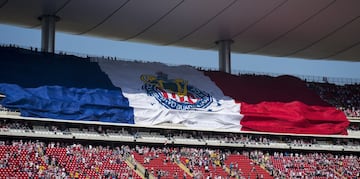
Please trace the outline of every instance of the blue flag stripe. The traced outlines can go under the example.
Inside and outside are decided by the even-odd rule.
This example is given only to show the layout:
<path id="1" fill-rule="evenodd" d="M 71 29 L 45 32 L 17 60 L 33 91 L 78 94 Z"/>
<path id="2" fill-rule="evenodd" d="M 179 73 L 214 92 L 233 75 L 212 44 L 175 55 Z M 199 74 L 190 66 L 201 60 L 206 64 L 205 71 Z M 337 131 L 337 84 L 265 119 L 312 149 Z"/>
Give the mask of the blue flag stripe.
<path id="1" fill-rule="evenodd" d="M 93 63 L 86 59 L 77 57 L 37 53 L 28 50 L 8 48 L 0 48 L 1 57 L 0 64 L 3 68 L 0 72 L 0 92 L 7 97 L 0 102 L 2 106 L 12 109 L 19 109 L 22 116 L 52 118 L 74 120 L 85 120 L 134 124 L 134 115 L 133 108 L 129 106 L 129 101 L 122 93 L 121 89 L 114 86 L 108 78 L 106 74 L 101 71 L 97 63 Z"/>

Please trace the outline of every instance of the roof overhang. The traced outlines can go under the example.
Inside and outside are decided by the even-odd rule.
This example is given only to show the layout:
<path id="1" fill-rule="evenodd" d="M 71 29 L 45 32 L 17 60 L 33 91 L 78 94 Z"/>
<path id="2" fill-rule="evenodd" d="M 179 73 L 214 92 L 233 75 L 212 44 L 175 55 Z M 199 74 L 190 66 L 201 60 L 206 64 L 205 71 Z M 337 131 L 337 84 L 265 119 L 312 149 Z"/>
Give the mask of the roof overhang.
<path id="1" fill-rule="evenodd" d="M 310 59 L 327 59 L 349 61 L 360 61 L 360 0 L 354 0 L 265 0 L 153 0 L 149 1 L 139 0 L 108 0 L 104 1 L 84 0 L 0 0 L 0 23 L 17 25 L 30 28 L 39 28 L 41 24 L 38 18 L 43 15 L 54 15 L 60 17 L 55 30 L 73 34 L 95 36 L 124 41 L 133 41 L 164 45 L 171 45 L 202 49 L 216 49 L 215 41 L 230 39 L 234 41 L 231 48 L 233 52 L 285 57 L 296 57 Z"/>

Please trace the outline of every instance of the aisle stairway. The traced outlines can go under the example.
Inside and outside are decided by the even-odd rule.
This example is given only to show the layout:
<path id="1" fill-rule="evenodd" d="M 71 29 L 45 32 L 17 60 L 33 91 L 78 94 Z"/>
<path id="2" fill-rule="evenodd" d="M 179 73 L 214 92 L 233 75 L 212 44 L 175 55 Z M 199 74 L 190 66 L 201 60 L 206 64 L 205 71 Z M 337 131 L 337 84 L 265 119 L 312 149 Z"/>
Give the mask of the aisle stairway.
<path id="1" fill-rule="evenodd" d="M 208 171 L 205 170 L 205 166 L 203 164 L 202 166 L 194 165 L 192 169 L 194 173 L 197 173 L 199 171 L 202 173 L 205 178 L 209 176 L 214 177 L 220 176 L 225 178 L 229 176 L 229 173 L 225 170 L 219 166 L 213 167 L 213 165 L 211 164 L 209 164 L 208 169 Z M 187 157 L 181 157 L 180 160 L 182 164 L 186 166 L 186 163 Z"/>
<path id="2" fill-rule="evenodd" d="M 175 173 L 179 178 L 181 177 L 185 174 L 187 178 L 191 177 L 175 163 L 171 161 L 164 161 L 166 158 L 165 154 L 161 153 L 159 153 L 157 158 L 155 157 L 151 157 L 152 159 L 148 162 L 150 163 L 144 163 L 144 159 L 145 157 L 149 157 L 148 155 L 140 154 L 135 151 L 132 153 L 137 161 L 139 163 L 145 167 L 148 171 L 156 177 L 161 173 L 161 178 L 164 179 L 170 179 L 174 178 Z"/>
<path id="3" fill-rule="evenodd" d="M 255 179 L 257 176 L 257 174 L 260 179 L 262 175 L 264 179 L 272 179 L 273 177 L 266 171 L 258 165 L 255 165 L 254 162 L 245 156 L 243 155 L 238 155 L 230 154 L 225 162 L 225 163 L 227 167 L 231 167 L 230 166 L 231 163 L 234 167 L 235 169 L 236 164 L 238 164 L 238 168 L 241 169 L 242 175 L 243 176 L 247 178 Z"/>

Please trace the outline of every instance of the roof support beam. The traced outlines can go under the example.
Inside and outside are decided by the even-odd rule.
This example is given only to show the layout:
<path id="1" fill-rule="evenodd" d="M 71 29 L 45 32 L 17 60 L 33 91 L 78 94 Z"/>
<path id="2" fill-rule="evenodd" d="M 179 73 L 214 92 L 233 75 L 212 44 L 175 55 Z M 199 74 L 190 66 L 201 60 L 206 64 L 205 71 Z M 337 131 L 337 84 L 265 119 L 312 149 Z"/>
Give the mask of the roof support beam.
<path id="1" fill-rule="evenodd" d="M 231 73 L 231 44 L 234 42 L 231 40 L 219 40 L 221 41 L 216 41 L 217 47 L 218 45 L 219 63 L 219 71 L 225 72 L 227 73 Z"/>
<path id="2" fill-rule="evenodd" d="M 60 20 L 59 19 L 59 17 L 52 15 L 44 15 L 38 18 L 41 22 L 41 48 L 42 52 L 54 53 L 55 47 L 55 41 L 56 21 Z"/>

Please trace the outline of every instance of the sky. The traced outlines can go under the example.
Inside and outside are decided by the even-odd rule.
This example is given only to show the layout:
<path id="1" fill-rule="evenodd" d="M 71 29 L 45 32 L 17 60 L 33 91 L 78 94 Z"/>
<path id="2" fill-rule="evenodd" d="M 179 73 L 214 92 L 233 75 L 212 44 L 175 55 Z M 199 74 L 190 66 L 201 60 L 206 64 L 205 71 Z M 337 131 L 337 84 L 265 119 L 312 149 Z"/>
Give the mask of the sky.
<path id="1" fill-rule="evenodd" d="M 167 46 L 163 46 L 123 41 L 117 41 L 101 38 L 86 36 L 73 35 L 59 32 L 56 32 L 56 39 L 55 50 L 100 56 L 111 56 L 121 58 L 146 61 L 155 61 L 175 65 L 180 64 L 184 64 L 214 69 L 218 69 L 218 53 L 214 50 L 202 50 L 187 48 Z M 280 74 L 302 75 L 320 77 L 324 76 L 329 77 L 345 78 L 360 79 L 360 62 L 345 62 L 322 60 L 311 60 L 291 58 L 284 58 L 232 53 L 231 58 L 231 67 L 233 71 L 243 71 Z M 38 29 L 23 28 L 4 24 L 0 24 L 0 44 L 14 44 L 26 47 L 36 47 L 40 48 L 41 44 L 41 31 Z"/>

